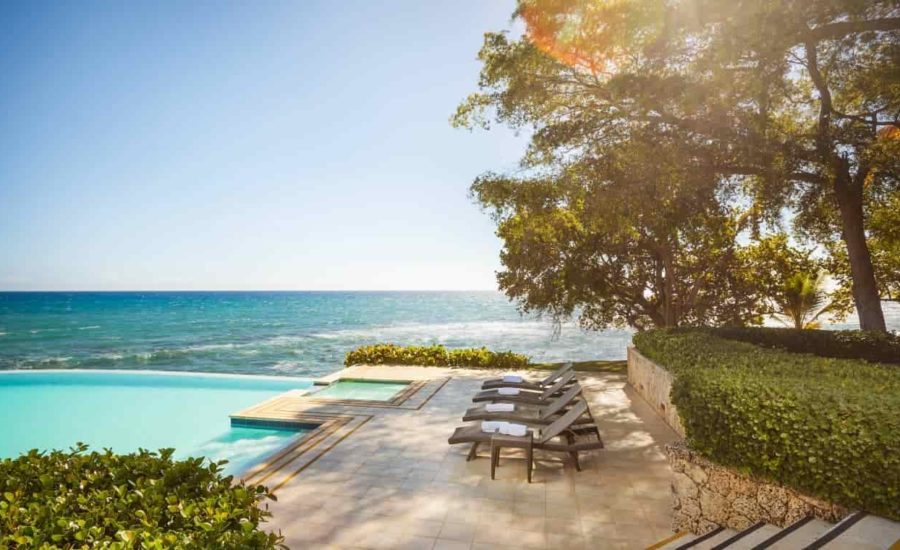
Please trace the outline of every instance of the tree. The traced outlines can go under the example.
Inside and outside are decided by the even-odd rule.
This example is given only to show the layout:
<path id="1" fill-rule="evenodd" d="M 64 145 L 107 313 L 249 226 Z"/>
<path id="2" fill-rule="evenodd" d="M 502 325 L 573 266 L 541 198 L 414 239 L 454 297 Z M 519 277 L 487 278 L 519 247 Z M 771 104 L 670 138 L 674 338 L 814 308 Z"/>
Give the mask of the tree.
<path id="1" fill-rule="evenodd" d="M 488 33 L 479 58 L 484 62 L 478 93 L 472 95 L 459 107 L 454 122 L 463 126 L 486 125 L 491 116 L 501 122 L 535 129 L 523 164 L 526 169 L 563 165 L 573 159 L 601 159 L 610 148 L 653 134 L 664 134 L 677 143 L 683 166 L 715 175 L 722 187 L 740 186 L 749 205 L 747 224 L 776 223 L 785 208 L 794 209 L 802 233 L 825 245 L 839 238 L 846 253 L 851 290 L 862 329 L 885 330 L 866 223 L 867 199 L 898 188 L 900 140 L 884 138 L 885 129 L 896 128 L 900 114 L 900 31 L 900 9 L 892 1 L 828 0 L 761 0 L 746 2 L 723 0 L 664 1 L 660 0 L 520 0 L 516 15 L 526 22 L 526 36 L 515 40 L 502 33 Z"/>
<path id="2" fill-rule="evenodd" d="M 560 319 L 577 313 L 583 327 L 629 326 L 639 328 L 759 323 L 767 310 L 760 282 L 752 276 L 745 249 L 736 244 L 737 227 L 735 213 L 717 198 L 715 179 L 706 173 L 686 169 L 678 163 L 679 151 L 671 149 L 664 136 L 646 136 L 644 140 L 606 149 L 603 158 L 570 162 L 558 172 L 521 177 L 490 174 L 480 177 L 471 188 L 478 202 L 493 212 L 504 247 L 500 258 L 505 269 L 498 274 L 499 286 L 526 311 L 539 311 Z"/>
<path id="3" fill-rule="evenodd" d="M 789 236 L 782 232 L 763 236 L 747 247 L 748 262 L 752 267 L 754 279 L 761 288 L 768 306 L 767 314 L 781 320 L 787 319 L 796 328 L 813 328 L 818 325 L 817 319 L 827 313 L 832 320 L 843 320 L 852 309 L 852 300 L 847 289 L 840 286 L 829 291 L 825 287 L 829 277 L 826 268 L 830 261 L 813 251 L 791 244 Z"/>
<path id="4" fill-rule="evenodd" d="M 831 304 L 824 286 L 822 273 L 816 274 L 798 272 L 787 278 L 781 290 L 775 298 L 777 306 L 777 314 L 785 318 L 797 329 L 813 329 L 818 328 L 822 325 L 817 321 L 819 317 L 829 312 L 831 308 Z"/>

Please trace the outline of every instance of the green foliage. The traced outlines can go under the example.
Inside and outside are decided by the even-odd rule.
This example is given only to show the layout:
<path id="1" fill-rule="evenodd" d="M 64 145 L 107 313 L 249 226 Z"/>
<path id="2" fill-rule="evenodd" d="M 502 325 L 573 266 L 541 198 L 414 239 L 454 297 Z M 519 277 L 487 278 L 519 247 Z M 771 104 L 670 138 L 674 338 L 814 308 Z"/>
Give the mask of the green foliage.
<path id="1" fill-rule="evenodd" d="M 499 286 L 527 312 L 536 311 L 561 319 L 577 314 L 582 325 L 590 329 L 623 326 L 641 328 L 683 325 L 742 324 L 760 322 L 765 308 L 763 286 L 747 261 L 750 257 L 736 241 L 738 228 L 731 211 L 720 203 L 714 192 L 715 180 L 706 172 L 695 171 L 679 165 L 682 151 L 658 134 L 641 142 L 607 148 L 604 161 L 573 162 L 555 177 L 507 177 L 487 174 L 474 182 L 471 192 L 482 206 L 491 210 L 498 225 L 497 233 L 505 245 L 500 255 L 504 270 L 498 273 Z"/>
<path id="2" fill-rule="evenodd" d="M 495 211 L 504 245 L 501 286 L 527 308 L 559 314 L 581 309 L 589 325 L 676 326 L 683 312 L 689 324 L 753 320 L 755 303 L 749 304 L 732 234 L 743 230 L 758 238 L 761 230 L 779 231 L 787 217 L 799 234 L 830 250 L 843 249 L 853 269 L 845 270 L 864 329 L 885 330 L 878 293 L 893 277 L 877 254 L 893 254 L 897 240 L 889 231 L 867 231 L 881 197 L 900 186 L 900 131 L 894 132 L 900 112 L 897 68 L 900 64 L 900 20 L 895 2 L 847 0 L 780 1 L 678 0 L 518 0 L 515 15 L 525 26 L 525 34 L 487 33 L 479 57 L 483 64 L 478 90 L 460 105 L 451 122 L 461 127 L 487 127 L 490 120 L 530 131 L 531 141 L 514 178 L 489 174 L 473 184 L 473 193 L 482 205 Z M 722 278 L 730 273 L 728 262 L 736 264 L 737 281 Z M 702 227 L 710 236 L 712 246 L 696 237 Z M 645 282 L 651 303 L 643 304 Z M 722 311 L 709 314 L 709 302 Z"/>
<path id="3" fill-rule="evenodd" d="M 78 548 L 99 547 L 115 549 L 136 548 L 156 549 L 179 548 L 281 548 L 282 537 L 262 531 L 259 524 L 271 514 L 260 506 L 267 499 L 275 500 L 265 487 L 233 483 L 232 477 L 221 475 L 221 464 L 210 464 L 199 458 L 177 461 L 172 459 L 172 448 L 154 452 L 144 450 L 120 456 L 109 451 L 88 453 L 87 446 L 80 444 L 71 450 L 43 453 L 33 450 L 16 458 L 0 460 L 0 548 Z"/>
<path id="4" fill-rule="evenodd" d="M 861 359 L 873 362 L 900 364 L 900 336 L 888 333 L 848 330 L 844 331 L 822 330 L 802 330 L 764 327 L 744 328 L 716 328 L 709 331 L 712 335 L 732 340 L 737 340 L 772 348 L 777 348 L 796 353 L 806 353 L 824 357 L 855 359 Z"/>
<path id="5" fill-rule="evenodd" d="M 805 493 L 900 520 L 900 398 L 900 368 L 857 360 L 814 357 L 718 338 L 703 330 L 646 331 L 635 335 L 634 342 L 642 354 L 675 373 L 671 396 L 685 427 L 689 444 L 712 460 L 793 487 Z"/>
<path id="6" fill-rule="evenodd" d="M 485 348 L 448 349 L 441 345 L 423 346 L 401 346 L 393 344 L 377 344 L 358 348 L 347 353 L 344 364 L 348 366 L 360 364 L 378 365 L 379 364 L 490 368 L 520 368 L 529 367 L 529 357 L 511 351 L 499 352 L 491 351 Z"/>

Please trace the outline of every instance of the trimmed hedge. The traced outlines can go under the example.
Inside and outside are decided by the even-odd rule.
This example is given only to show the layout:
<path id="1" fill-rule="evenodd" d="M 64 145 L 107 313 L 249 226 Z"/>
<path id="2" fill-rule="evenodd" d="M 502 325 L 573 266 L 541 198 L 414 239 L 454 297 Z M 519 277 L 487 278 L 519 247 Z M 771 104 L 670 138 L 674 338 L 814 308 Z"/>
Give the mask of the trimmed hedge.
<path id="1" fill-rule="evenodd" d="M 848 506 L 900 520 L 900 370 L 893 366 L 848 359 L 824 358 L 793 353 L 720 338 L 702 330 L 640 332 L 634 336 L 634 345 L 644 355 L 673 372 L 672 402 L 677 406 L 686 431 L 689 445 L 714 461 L 784 484 L 806 493 Z"/>
<path id="2" fill-rule="evenodd" d="M 281 548 L 283 537 L 260 530 L 260 524 L 271 514 L 260 506 L 263 501 L 274 498 L 265 487 L 233 483 L 232 477 L 221 475 L 221 463 L 206 463 L 200 458 L 177 461 L 172 459 L 172 448 L 153 452 L 143 450 L 130 454 L 118 455 L 111 452 L 87 452 L 87 446 L 80 444 L 69 451 L 53 451 L 47 454 L 33 450 L 16 458 L 0 460 L 0 548 L 76 548 L 101 547 L 114 549 L 135 548 L 205 548 L 260 549 Z"/>
<path id="3" fill-rule="evenodd" d="M 900 336 L 890 333 L 848 330 L 844 331 L 818 330 L 760 327 L 730 328 L 709 329 L 711 334 L 727 339 L 736 340 L 773 348 L 778 348 L 797 353 L 807 353 L 824 357 L 862 359 L 873 362 L 900 364 Z"/>
<path id="4" fill-rule="evenodd" d="M 377 344 L 358 348 L 346 354 L 344 364 L 348 366 L 361 364 L 378 365 L 411 365 L 488 368 L 526 368 L 531 362 L 527 356 L 511 352 L 494 352 L 484 348 L 448 349 L 441 345 L 423 346 L 401 346 L 393 344 Z"/>

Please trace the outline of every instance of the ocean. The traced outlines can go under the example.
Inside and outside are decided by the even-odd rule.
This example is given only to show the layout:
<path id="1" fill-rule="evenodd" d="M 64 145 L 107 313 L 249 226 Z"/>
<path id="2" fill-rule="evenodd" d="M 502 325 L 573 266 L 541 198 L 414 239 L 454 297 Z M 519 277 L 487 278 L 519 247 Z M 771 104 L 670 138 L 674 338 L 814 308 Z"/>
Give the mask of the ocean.
<path id="1" fill-rule="evenodd" d="M 510 350 L 531 356 L 536 361 L 623 359 L 632 333 L 626 330 L 584 331 L 572 322 L 556 327 L 550 320 L 520 315 L 506 297 L 496 292 L 38 292 L 28 293 L 0 292 L 0 369 L 134 369 L 256 374 L 310 377 L 322 376 L 341 368 L 345 353 L 357 346 L 381 342 L 418 345 L 438 343 L 451 347 L 487 347 L 494 350 Z M 900 329 L 900 309 L 894 304 L 885 304 L 892 329 Z"/>
<path id="2" fill-rule="evenodd" d="M 493 292 L 41 292 L 37 293 L 0 293 L 0 369 L 77 368 L 106 369 L 138 369 L 258 374 L 311 377 L 325 375 L 341 368 L 345 353 L 360 345 L 382 342 L 402 344 L 443 344 L 449 347 L 485 346 L 495 350 L 514 350 L 540 361 L 623 359 L 632 333 L 622 330 L 590 332 L 568 323 L 555 330 L 550 320 L 522 316 L 502 294 Z"/>

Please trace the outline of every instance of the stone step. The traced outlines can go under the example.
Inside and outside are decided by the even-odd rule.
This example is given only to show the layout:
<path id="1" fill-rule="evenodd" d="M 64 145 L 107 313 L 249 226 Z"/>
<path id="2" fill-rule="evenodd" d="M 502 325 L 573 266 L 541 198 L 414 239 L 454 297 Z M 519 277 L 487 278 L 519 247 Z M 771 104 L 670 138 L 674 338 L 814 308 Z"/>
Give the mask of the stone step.
<path id="1" fill-rule="evenodd" d="M 849 516 L 837 524 L 831 524 L 816 518 L 807 518 L 783 529 L 768 524 L 739 532 L 729 529 L 722 529 L 704 536 L 700 536 L 685 532 L 670 537 L 648 548 L 648 550 L 676 550 L 689 548 L 693 550 L 783 550 L 884 550 L 890 548 L 900 548 L 900 523 L 879 517 L 859 513 Z"/>
<path id="2" fill-rule="evenodd" d="M 810 518 L 806 520 L 800 520 L 804 523 L 797 528 L 791 531 L 785 536 L 774 542 L 765 541 L 763 548 L 771 550 L 795 550 L 799 548 L 803 548 L 811 543 L 822 533 L 831 528 L 831 524 L 816 518 Z M 789 526 L 785 531 L 791 528 Z"/>
<path id="3" fill-rule="evenodd" d="M 687 532 L 682 532 L 661 541 L 656 544 L 649 547 L 645 550 L 665 550 L 708 549 L 725 540 L 734 535 L 736 531 L 730 529 L 718 528 L 717 529 L 703 535 L 698 535 Z"/>
<path id="4" fill-rule="evenodd" d="M 762 525 L 758 527 L 754 526 L 744 532 L 743 536 L 736 540 L 726 547 L 729 549 L 742 550 L 748 550 L 753 548 L 765 540 L 773 536 L 782 530 L 775 525 Z"/>
<path id="5" fill-rule="evenodd" d="M 851 515 L 821 534 L 807 548 L 812 550 L 820 548 L 828 550 L 884 550 L 900 543 L 900 523 L 884 518 L 858 513 Z M 837 536 L 832 535 L 839 532 Z"/>
<path id="6" fill-rule="evenodd" d="M 846 540 L 857 544 L 856 548 L 866 548 L 873 545 L 880 548 L 895 548 L 900 547 L 900 522 L 894 521 L 881 517 L 868 515 L 848 529 L 838 540 Z M 831 549 L 830 545 L 825 547 Z"/>
<path id="7" fill-rule="evenodd" d="M 696 543 L 690 546 L 691 550 L 711 550 L 737 534 L 736 530 L 725 528 L 713 536 L 701 541 L 702 540 L 697 539 Z"/>

